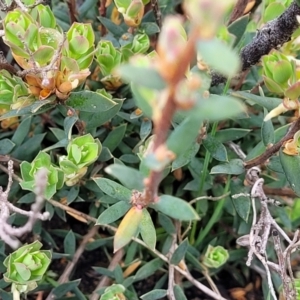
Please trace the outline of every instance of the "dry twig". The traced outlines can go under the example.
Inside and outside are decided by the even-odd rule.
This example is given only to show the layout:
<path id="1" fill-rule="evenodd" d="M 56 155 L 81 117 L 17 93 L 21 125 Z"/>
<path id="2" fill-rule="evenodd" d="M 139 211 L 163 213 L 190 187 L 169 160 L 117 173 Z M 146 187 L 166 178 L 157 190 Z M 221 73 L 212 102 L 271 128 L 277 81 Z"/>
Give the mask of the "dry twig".
<path id="1" fill-rule="evenodd" d="M 16 207 L 8 201 L 8 197 L 13 181 L 13 162 L 10 160 L 8 163 L 7 173 L 8 175 L 8 182 L 7 187 L 5 193 L 2 187 L 0 187 L 0 238 L 7 244 L 14 249 L 18 248 L 21 244 L 17 238 L 31 231 L 36 221 L 40 220 L 44 221 L 48 219 L 50 215 L 49 212 L 40 213 L 43 206 L 44 200 L 44 192 L 46 187 L 47 181 L 47 171 L 44 169 L 39 170 L 35 176 L 36 184 L 35 191 L 36 197 L 36 201 L 32 205 L 30 211 L 26 211 Z M 12 226 L 8 223 L 8 219 L 12 213 L 18 213 L 22 215 L 28 216 L 28 221 L 22 226 L 17 228 Z"/>

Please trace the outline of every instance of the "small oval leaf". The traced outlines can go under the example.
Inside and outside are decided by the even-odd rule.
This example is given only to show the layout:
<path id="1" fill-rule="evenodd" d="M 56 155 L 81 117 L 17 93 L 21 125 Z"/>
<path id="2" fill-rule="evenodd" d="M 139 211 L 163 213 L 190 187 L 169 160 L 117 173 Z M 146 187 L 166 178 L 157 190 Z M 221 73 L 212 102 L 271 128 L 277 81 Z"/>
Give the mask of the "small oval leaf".
<path id="1" fill-rule="evenodd" d="M 174 265 L 178 265 L 182 259 L 183 259 L 188 248 L 189 244 L 187 239 L 185 239 L 177 248 L 174 252 L 171 258 L 170 263 Z"/>
<path id="2" fill-rule="evenodd" d="M 93 179 L 100 189 L 105 193 L 113 198 L 119 199 L 120 200 L 129 202 L 131 198 L 131 192 L 130 190 L 115 182 L 111 180 L 103 178 L 95 178 Z"/>
<path id="3" fill-rule="evenodd" d="M 113 164 L 104 169 L 107 173 L 113 176 L 119 180 L 123 185 L 130 189 L 132 189 L 142 191 L 144 187 L 143 180 L 143 175 L 138 170 L 128 167 L 124 165 L 117 164 Z"/>
<path id="4" fill-rule="evenodd" d="M 218 165 L 213 167 L 211 170 L 210 174 L 232 174 L 237 175 L 242 174 L 245 170 L 243 161 L 240 159 L 232 159 L 227 163 Z"/>
<path id="5" fill-rule="evenodd" d="M 272 144 L 275 142 L 274 129 L 273 124 L 271 120 L 267 120 L 269 121 L 263 121 L 261 129 L 261 132 L 262 140 L 265 146 L 269 146 L 267 145 Z M 265 117 L 268 113 L 268 112 L 265 108 L 264 110 L 264 115 Z"/>
<path id="6" fill-rule="evenodd" d="M 122 201 L 120 201 L 111 206 L 103 212 L 101 214 L 98 218 L 96 222 L 96 225 L 100 225 L 109 224 L 119 219 L 120 218 L 130 209 L 131 205 L 129 203 Z"/>
<path id="7" fill-rule="evenodd" d="M 156 245 L 156 231 L 151 217 L 148 211 L 144 207 L 143 212 L 143 214 L 140 225 L 140 233 L 143 240 L 147 245 L 150 249 L 154 250 Z"/>
<path id="8" fill-rule="evenodd" d="M 160 289 L 157 289 L 153 290 L 145 294 L 140 297 L 143 300 L 155 300 L 164 298 L 168 294 L 167 290 Z"/>
<path id="9" fill-rule="evenodd" d="M 142 210 L 136 207 L 132 207 L 127 213 L 124 217 L 120 224 L 114 237 L 114 252 L 118 251 L 120 249 L 126 245 L 131 241 L 132 237 L 136 236 L 139 230 L 139 226 L 143 215 Z"/>
<path id="10" fill-rule="evenodd" d="M 200 219 L 197 213 L 190 204 L 189 204 L 185 201 L 179 198 L 168 195 L 162 195 L 156 203 L 149 206 L 173 218 L 184 221 L 198 220 Z"/>
<path id="11" fill-rule="evenodd" d="M 155 258 L 141 267 L 137 272 L 135 276 L 135 281 L 139 281 L 144 279 L 147 278 L 152 275 L 160 268 L 164 265 L 164 261 L 163 261 L 159 258 Z"/>
<path id="12" fill-rule="evenodd" d="M 226 162 L 228 161 L 227 152 L 225 147 L 219 140 L 212 136 L 208 135 L 203 141 L 203 145 L 206 149 L 211 154 L 213 158 L 219 161 Z"/>

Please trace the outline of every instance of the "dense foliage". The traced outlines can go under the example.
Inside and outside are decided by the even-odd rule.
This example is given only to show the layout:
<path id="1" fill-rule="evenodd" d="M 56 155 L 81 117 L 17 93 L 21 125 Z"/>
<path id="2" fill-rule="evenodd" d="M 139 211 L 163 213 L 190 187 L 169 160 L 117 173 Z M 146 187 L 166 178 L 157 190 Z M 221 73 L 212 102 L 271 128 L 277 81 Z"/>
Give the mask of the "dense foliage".
<path id="1" fill-rule="evenodd" d="M 2 53 L 0 61 L 0 185 L 0 272 L 4 275 L 0 282 L 0 298 L 6 300 L 35 297 L 47 299 L 88 299 L 92 300 L 135 299 L 246 299 L 247 292 L 253 294 L 255 299 L 299 299 L 300 278 L 297 273 L 300 214 L 300 130 L 299 107 L 300 86 L 299 51 L 299 1 L 283 0 L 246 1 L 214 0 L 155 1 L 143 0 L 77 0 L 44 2 L 8 0 L 0 3 L 2 26 L 0 33 Z"/>

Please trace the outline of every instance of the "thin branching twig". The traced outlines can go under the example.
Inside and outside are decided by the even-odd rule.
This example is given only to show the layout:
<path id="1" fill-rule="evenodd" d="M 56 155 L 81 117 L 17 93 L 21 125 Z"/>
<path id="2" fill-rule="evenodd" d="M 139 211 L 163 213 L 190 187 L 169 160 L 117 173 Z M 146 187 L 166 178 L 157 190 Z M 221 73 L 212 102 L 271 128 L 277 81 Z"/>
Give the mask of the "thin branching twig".
<path id="1" fill-rule="evenodd" d="M 4 192 L 2 187 L 0 187 L 0 238 L 13 249 L 15 249 L 22 245 L 17 238 L 23 235 L 28 232 L 32 231 L 32 229 L 37 220 L 41 220 L 43 221 L 48 220 L 50 215 L 49 212 L 40 213 L 43 207 L 44 201 L 44 193 L 46 188 L 47 182 L 47 169 L 42 169 L 38 171 L 35 177 L 35 188 L 36 200 L 32 205 L 30 211 L 26 211 L 14 206 L 13 204 L 8 201 L 9 194 L 13 181 L 13 162 L 10 160 L 8 163 L 7 173 L 8 175 L 8 181 L 6 190 Z M 28 217 L 27 222 L 23 226 L 19 227 L 14 227 L 8 223 L 8 219 L 12 213 L 17 213 Z"/>

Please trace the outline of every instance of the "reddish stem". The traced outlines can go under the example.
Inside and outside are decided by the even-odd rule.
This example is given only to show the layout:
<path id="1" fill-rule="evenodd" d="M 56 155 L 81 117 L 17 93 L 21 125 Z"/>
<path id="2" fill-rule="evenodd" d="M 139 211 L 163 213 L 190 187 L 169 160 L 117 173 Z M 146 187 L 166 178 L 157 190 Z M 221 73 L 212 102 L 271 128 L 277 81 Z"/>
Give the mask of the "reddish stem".
<path id="1" fill-rule="evenodd" d="M 191 33 L 185 49 L 182 54 L 179 58 L 176 63 L 175 70 L 172 77 L 170 78 L 168 83 L 169 87 L 168 92 L 168 96 L 166 102 L 159 119 L 154 120 L 154 131 L 153 152 L 155 152 L 160 146 L 164 145 L 167 139 L 170 126 L 173 117 L 176 111 L 176 105 L 174 99 L 177 84 L 185 77 L 186 70 L 188 69 L 190 62 L 193 58 L 195 54 L 195 46 L 198 36 L 198 32 L 195 28 Z M 150 175 L 145 181 L 145 188 L 141 202 L 145 207 L 145 203 L 149 204 L 156 201 L 158 193 L 159 184 L 160 184 L 162 175 L 162 171 L 151 171 Z"/>

